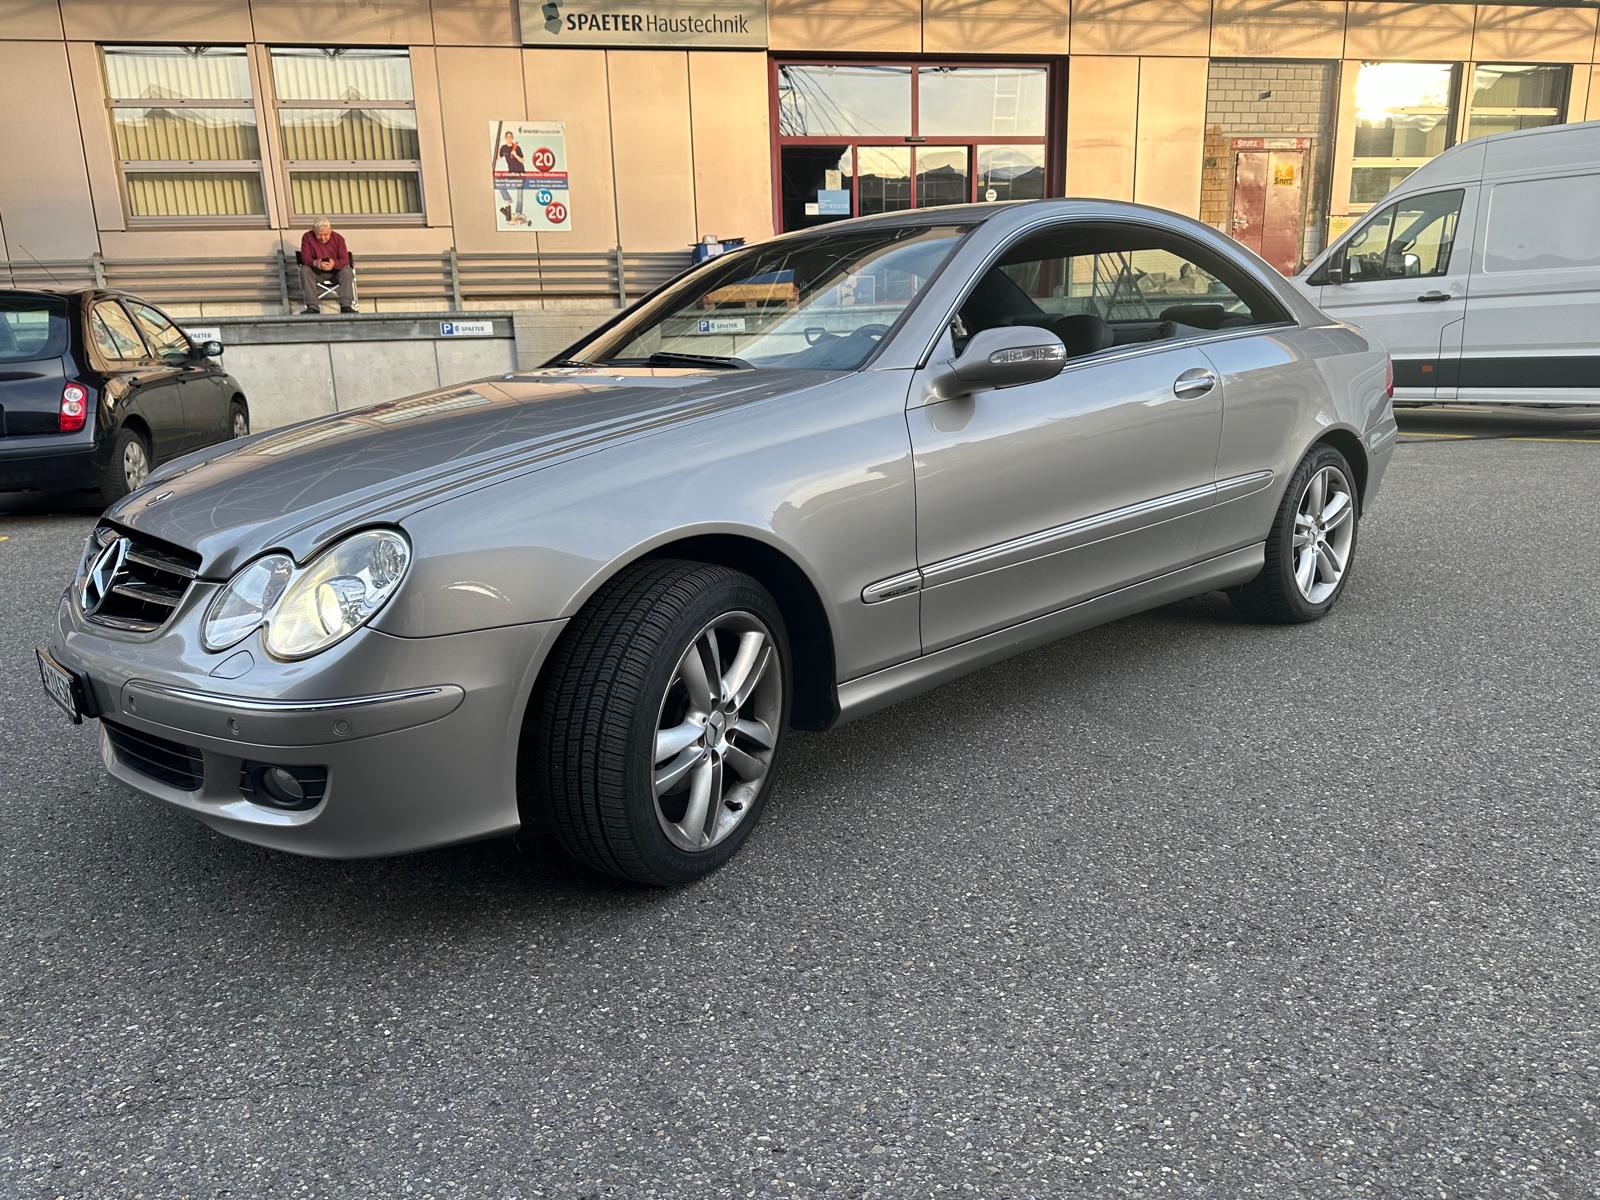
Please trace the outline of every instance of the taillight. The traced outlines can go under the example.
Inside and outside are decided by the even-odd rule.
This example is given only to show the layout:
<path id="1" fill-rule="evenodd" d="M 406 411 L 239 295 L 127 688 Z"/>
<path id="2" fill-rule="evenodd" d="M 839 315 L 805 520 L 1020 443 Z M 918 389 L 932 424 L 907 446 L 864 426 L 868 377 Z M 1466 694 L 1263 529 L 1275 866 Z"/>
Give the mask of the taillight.
<path id="1" fill-rule="evenodd" d="M 86 422 L 87 402 L 89 394 L 88 389 L 80 383 L 68 382 L 63 388 L 60 399 L 59 418 L 59 431 L 64 432 L 74 432 L 83 429 Z"/>
<path id="2" fill-rule="evenodd" d="M 1386 356 L 1385 371 L 1385 387 L 1386 395 L 1389 399 L 1393 399 L 1395 389 L 1394 384 L 1394 371 L 1392 359 Z"/>

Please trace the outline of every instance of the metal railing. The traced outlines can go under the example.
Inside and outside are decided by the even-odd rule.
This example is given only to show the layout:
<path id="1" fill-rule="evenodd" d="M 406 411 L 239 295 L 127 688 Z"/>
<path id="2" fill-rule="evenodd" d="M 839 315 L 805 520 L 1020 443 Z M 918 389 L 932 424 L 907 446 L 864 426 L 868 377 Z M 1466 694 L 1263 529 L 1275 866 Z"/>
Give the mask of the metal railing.
<path id="1" fill-rule="evenodd" d="M 417 301 L 453 310 L 506 300 L 557 298 L 609 299 L 620 307 L 666 282 L 690 266 L 690 251 L 628 252 L 619 247 L 601 251 L 528 253 L 460 252 L 453 247 L 440 253 L 399 255 L 356 254 L 357 291 L 364 298 Z M 300 303 L 299 274 L 292 254 L 279 250 L 269 255 L 237 258 L 106 259 L 98 253 L 85 260 L 0 260 L 0 286 L 39 288 L 109 287 L 171 304 L 232 303 L 290 307 Z"/>

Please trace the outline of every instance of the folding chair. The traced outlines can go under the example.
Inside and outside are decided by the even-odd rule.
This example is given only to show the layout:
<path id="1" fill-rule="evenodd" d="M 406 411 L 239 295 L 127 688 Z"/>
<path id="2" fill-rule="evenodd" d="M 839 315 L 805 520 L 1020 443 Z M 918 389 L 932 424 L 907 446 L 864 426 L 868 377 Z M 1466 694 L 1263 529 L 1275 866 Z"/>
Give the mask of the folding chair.
<path id="1" fill-rule="evenodd" d="M 338 302 L 338 285 L 336 279 L 330 279 L 319 275 L 316 280 L 318 294 L 314 298 L 302 297 L 302 303 L 320 309 L 323 304 L 330 301 Z M 359 310 L 359 296 L 356 275 L 356 256 L 352 253 L 347 255 L 351 272 L 352 308 Z M 297 267 L 303 265 L 302 253 L 297 249 L 294 254 Z"/>

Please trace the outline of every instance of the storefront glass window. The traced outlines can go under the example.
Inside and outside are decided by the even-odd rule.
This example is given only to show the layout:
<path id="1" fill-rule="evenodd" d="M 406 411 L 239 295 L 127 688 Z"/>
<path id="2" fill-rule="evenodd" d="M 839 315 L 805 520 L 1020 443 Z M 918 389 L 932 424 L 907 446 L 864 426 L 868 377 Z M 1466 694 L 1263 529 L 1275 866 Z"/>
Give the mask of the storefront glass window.
<path id="1" fill-rule="evenodd" d="M 1356 118 L 1350 200 L 1357 204 L 1373 203 L 1417 168 L 1451 145 L 1455 69 L 1447 63 L 1362 63 L 1355 88 Z"/>
<path id="2" fill-rule="evenodd" d="M 912 135 L 911 66 L 874 65 L 784 65 L 778 72 L 779 133 L 789 137 L 842 136 L 857 137 Z"/>
<path id="3" fill-rule="evenodd" d="M 1043 65 L 982 65 L 923 63 L 779 64 L 776 78 L 782 227 L 789 231 L 858 215 L 961 203 L 1042 198 L 1046 193 L 1049 69 Z"/>
<path id="4" fill-rule="evenodd" d="M 1047 70 L 1042 67 L 921 67 L 918 82 L 919 131 L 922 135 L 1004 137 L 1017 136 L 1044 137 L 1047 113 L 1046 92 Z"/>
<path id="5" fill-rule="evenodd" d="M 858 149 L 858 168 L 860 179 L 860 216 L 912 208 L 910 181 L 911 173 L 911 151 L 907 148 L 869 147 L 863 146 Z"/>
<path id="6" fill-rule="evenodd" d="M 916 172 L 918 196 L 918 208 L 965 203 L 970 199 L 969 151 L 967 147 L 919 146 L 916 150 Z"/>
<path id="7" fill-rule="evenodd" d="M 266 211 L 261 172 L 261 152 L 245 49 L 235 47 L 104 46 L 102 52 L 114 137 L 128 215 L 135 221 L 260 222 Z"/>
<path id="8" fill-rule="evenodd" d="M 1045 150 L 1044 146 L 980 145 L 977 150 L 977 192 L 980 199 L 987 199 L 990 191 L 994 192 L 996 201 L 1041 199 L 1045 194 Z"/>
<path id="9" fill-rule="evenodd" d="M 297 221 L 324 215 L 355 215 L 379 217 L 419 217 L 423 211 L 420 176 L 420 150 L 408 53 L 404 50 L 276 48 L 271 51 L 272 74 L 289 185 L 290 206 Z"/>
<path id="10" fill-rule="evenodd" d="M 1471 138 L 1556 124 L 1561 122 L 1567 94 L 1571 68 L 1563 65 L 1508 65 L 1480 64 L 1474 70 L 1473 91 L 1469 101 L 1467 137 Z"/>

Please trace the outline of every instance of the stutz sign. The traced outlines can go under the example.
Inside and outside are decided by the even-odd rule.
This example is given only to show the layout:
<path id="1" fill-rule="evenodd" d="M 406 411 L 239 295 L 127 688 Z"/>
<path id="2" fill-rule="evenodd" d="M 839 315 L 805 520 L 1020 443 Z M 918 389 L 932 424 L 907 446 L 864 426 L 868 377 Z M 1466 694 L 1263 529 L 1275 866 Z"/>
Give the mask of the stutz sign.
<path id="1" fill-rule="evenodd" d="M 670 48 L 764 48 L 768 45 L 766 0 L 646 0 L 636 4 L 626 0 L 520 0 L 522 43 L 549 46 L 644 46 Z"/>

